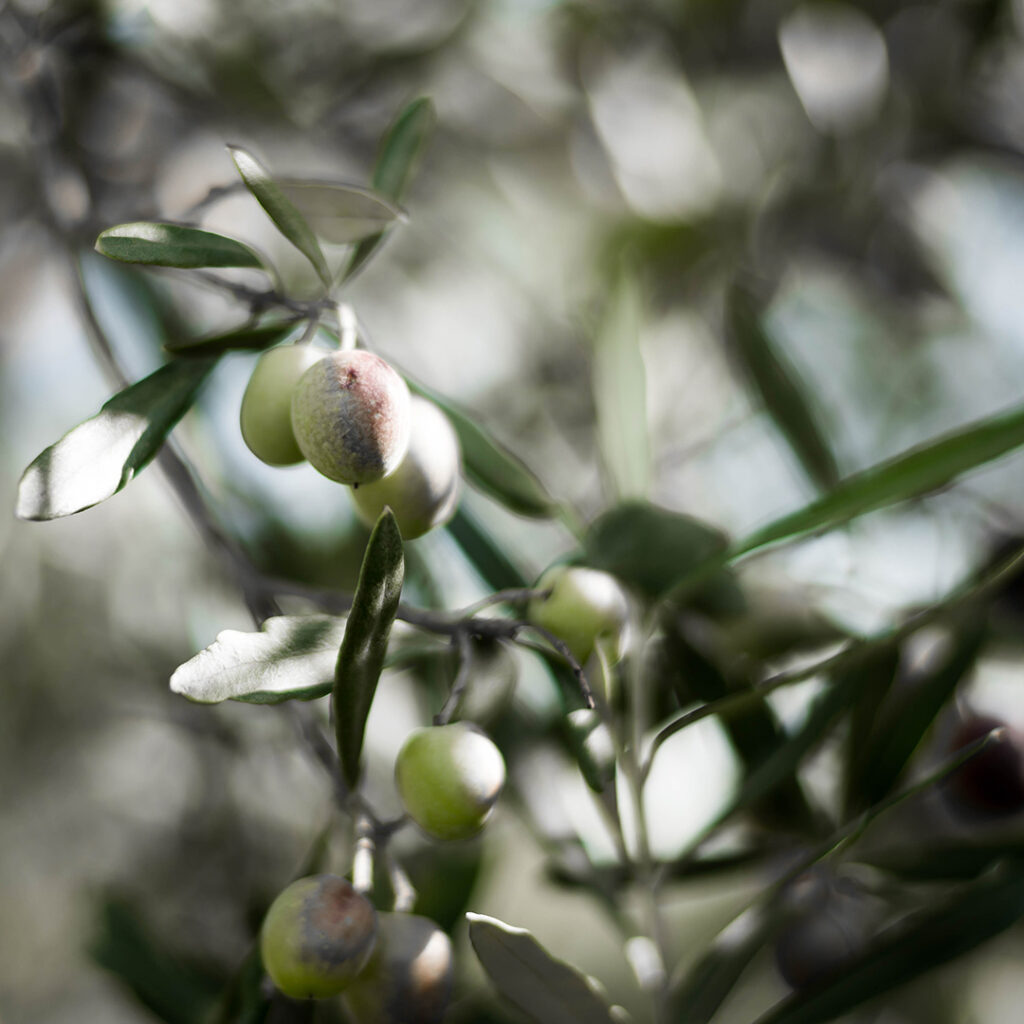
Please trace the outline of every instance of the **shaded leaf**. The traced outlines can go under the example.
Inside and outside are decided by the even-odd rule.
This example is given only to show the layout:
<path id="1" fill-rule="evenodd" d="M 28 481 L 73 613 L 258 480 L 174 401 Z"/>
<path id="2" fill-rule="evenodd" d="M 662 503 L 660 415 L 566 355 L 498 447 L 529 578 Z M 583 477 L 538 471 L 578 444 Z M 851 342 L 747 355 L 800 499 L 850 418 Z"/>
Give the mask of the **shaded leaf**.
<path id="1" fill-rule="evenodd" d="M 825 438 L 818 416 L 797 373 L 777 348 L 763 326 L 757 304 L 752 294 L 739 283 L 735 283 L 726 295 L 725 322 L 726 338 L 729 349 L 744 373 L 751 387 L 759 396 L 766 410 L 800 461 L 809 478 L 822 490 L 832 490 L 839 482 L 840 477 L 835 458 Z"/>
<path id="2" fill-rule="evenodd" d="M 119 898 L 109 898 L 102 905 L 98 930 L 90 944 L 89 953 L 93 961 L 119 978 L 131 991 L 139 1002 L 166 1024 L 192 1024 L 206 1018 L 214 1004 L 219 986 L 215 979 L 184 964 L 159 945 L 140 919 L 134 907 Z"/>
<path id="3" fill-rule="evenodd" d="M 985 641 L 986 626 L 983 618 L 976 612 L 952 637 L 950 649 L 937 663 L 926 670 L 901 696 L 892 711 L 884 715 L 864 754 L 864 767 L 855 791 L 864 805 L 874 804 L 892 790 L 938 714 L 948 702 L 961 679 L 972 668 Z"/>
<path id="4" fill-rule="evenodd" d="M 262 351 L 284 340 L 296 330 L 304 321 L 293 320 L 279 322 L 258 324 L 249 324 L 224 332 L 204 337 L 170 341 L 164 346 L 165 350 L 174 355 L 185 357 L 214 355 L 234 350 Z"/>
<path id="5" fill-rule="evenodd" d="M 715 1015 L 754 958 L 769 939 L 776 925 L 771 916 L 760 907 L 753 907 L 730 923 L 717 938 L 709 949 L 671 989 L 666 1019 L 691 1024 L 707 1024 Z"/>
<path id="6" fill-rule="evenodd" d="M 527 930 L 512 927 L 496 919 L 469 912 L 469 937 L 480 963 L 501 995 L 539 1024 L 612 1024 L 615 1020 L 608 1002 L 598 994 L 582 973 L 548 953 Z"/>
<path id="7" fill-rule="evenodd" d="M 1010 859 L 1024 862 L 1024 840 L 1014 837 L 1003 841 L 971 842 L 930 839 L 926 845 L 916 843 L 881 849 L 870 849 L 860 854 L 859 860 L 910 880 L 919 881 L 940 881 L 975 879 L 998 861 Z"/>
<path id="8" fill-rule="evenodd" d="M 211 645 L 177 668 L 169 681 L 172 691 L 197 702 L 214 703 L 229 699 L 253 703 L 275 703 L 291 699 L 311 699 L 324 696 L 332 690 L 338 649 L 345 632 L 345 620 L 332 616 L 315 615 L 311 616 L 276 616 L 265 620 L 259 632 L 222 631 Z"/>
<path id="9" fill-rule="evenodd" d="M 476 516 L 471 513 L 463 502 L 445 527 L 482 580 L 493 590 L 523 588 L 529 586 L 526 577 L 489 535 Z"/>
<path id="10" fill-rule="evenodd" d="M 959 889 L 954 897 L 937 908 L 925 911 L 886 931 L 864 956 L 845 969 L 843 973 L 823 988 L 790 997 L 761 1017 L 756 1024 L 823 1024 L 836 1019 L 871 999 L 882 995 L 972 950 L 1014 925 L 1024 913 L 1024 875 L 1018 863 L 981 882 Z"/>
<path id="11" fill-rule="evenodd" d="M 389 508 L 385 508 L 374 528 L 368 541 L 352 606 L 337 660 L 332 698 L 338 750 L 344 776 L 350 786 L 357 786 L 365 727 L 386 655 L 389 635 L 398 606 L 404 575 L 404 558 L 402 540 L 396 521 Z"/>
<path id="12" fill-rule="evenodd" d="M 326 261 L 315 235 L 306 220 L 259 161 L 243 147 L 227 146 L 237 170 L 247 188 L 267 213 L 278 229 L 310 262 L 325 286 L 330 287 L 331 277 Z"/>
<path id="13" fill-rule="evenodd" d="M 111 398 L 95 416 L 76 427 L 42 453 L 26 469 L 19 483 L 16 512 L 20 519 L 48 520 L 80 512 L 116 494 L 153 458 L 179 420 L 192 405 L 199 387 L 215 364 L 215 358 L 172 362 Z"/>
<path id="14" fill-rule="evenodd" d="M 584 540 L 586 564 L 610 572 L 654 600 L 659 598 L 713 559 L 725 553 L 727 546 L 726 534 L 692 517 L 639 501 L 624 502 L 603 514 L 591 524 Z"/>
<path id="15" fill-rule="evenodd" d="M 645 370 L 640 342 L 641 303 L 638 283 L 633 275 L 624 270 L 619 276 L 609 297 L 595 341 L 593 359 L 593 383 L 595 396 L 599 450 L 618 497 L 643 498 L 649 492 L 651 470 L 647 418 Z"/>
<path id="16" fill-rule="evenodd" d="M 436 121 L 434 106 L 428 98 L 420 98 L 407 105 L 383 137 L 372 180 L 374 189 L 386 198 L 397 202 L 403 195 L 410 179 L 418 156 L 434 128 Z M 351 277 L 370 257 L 385 236 L 381 233 L 361 241 L 354 251 L 344 276 Z"/>
<path id="17" fill-rule="evenodd" d="M 115 226 L 104 231 L 98 237 L 94 248 L 103 255 L 122 262 L 188 269 L 236 267 L 245 268 L 263 268 L 263 263 L 257 253 L 245 244 L 226 236 L 197 228 L 167 223 L 135 222 Z"/>
<path id="18" fill-rule="evenodd" d="M 400 208 L 373 191 L 359 187 L 334 183 L 304 181 L 288 179 L 279 181 L 281 192 L 291 202 L 320 238 L 332 244 L 348 244 L 380 233 L 395 221 L 407 219 Z"/>
<path id="19" fill-rule="evenodd" d="M 1024 405 L 1009 412 L 989 418 L 911 450 L 845 479 L 830 493 L 800 509 L 772 522 L 744 539 L 730 554 L 735 557 L 781 541 L 832 528 L 859 516 L 935 490 L 967 472 L 999 458 L 1024 444 Z"/>
<path id="20" fill-rule="evenodd" d="M 411 390 L 437 404 L 448 417 L 459 438 L 465 474 L 472 484 L 510 510 L 523 516 L 550 517 L 556 515 L 557 505 L 531 471 L 515 456 L 495 441 L 466 414 L 450 402 L 417 382 L 408 380 Z"/>

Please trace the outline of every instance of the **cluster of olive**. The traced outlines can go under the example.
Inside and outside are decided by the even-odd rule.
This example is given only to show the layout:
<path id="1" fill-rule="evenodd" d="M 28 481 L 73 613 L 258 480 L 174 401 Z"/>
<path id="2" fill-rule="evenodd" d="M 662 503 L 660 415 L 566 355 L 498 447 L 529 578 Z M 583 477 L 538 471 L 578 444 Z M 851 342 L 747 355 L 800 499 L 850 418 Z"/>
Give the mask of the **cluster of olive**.
<path id="1" fill-rule="evenodd" d="M 240 419 L 243 438 L 253 454 L 271 466 L 289 466 L 305 460 L 327 478 L 349 486 L 358 515 L 368 523 L 373 524 L 386 505 L 391 507 L 403 537 L 413 539 L 448 520 L 454 511 L 459 493 L 460 450 L 455 433 L 445 415 L 429 400 L 411 395 L 403 378 L 381 357 L 362 349 L 329 352 L 305 343 L 274 348 L 259 359 L 242 399 Z"/>

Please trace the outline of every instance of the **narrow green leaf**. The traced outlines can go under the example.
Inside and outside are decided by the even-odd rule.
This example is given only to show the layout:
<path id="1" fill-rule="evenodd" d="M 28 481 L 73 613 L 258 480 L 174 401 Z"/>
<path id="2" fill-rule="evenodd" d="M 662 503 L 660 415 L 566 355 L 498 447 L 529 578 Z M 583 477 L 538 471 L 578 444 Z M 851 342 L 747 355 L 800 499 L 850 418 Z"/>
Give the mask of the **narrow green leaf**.
<path id="1" fill-rule="evenodd" d="M 869 849 L 859 853 L 858 860 L 913 882 L 942 881 L 959 881 L 977 878 L 999 861 L 1007 860 L 1024 861 L 1024 840 L 1018 837 L 1008 838 L 1003 841 L 963 841 L 937 840 L 930 836 L 927 845 L 915 842 L 879 849 Z"/>
<path id="2" fill-rule="evenodd" d="M 198 389 L 215 364 L 216 358 L 172 362 L 111 398 L 95 416 L 81 424 L 39 455 L 25 471 L 19 484 L 16 513 L 20 519 L 48 520 L 77 513 L 116 494 L 153 458 L 169 434 L 194 401 Z"/>
<path id="3" fill-rule="evenodd" d="M 375 192 L 362 188 L 338 183 L 318 182 L 288 179 L 279 181 L 281 191 L 307 221 L 320 238 L 332 244 L 349 244 L 380 233 L 396 221 L 405 220 L 406 216 L 400 208 Z"/>
<path id="4" fill-rule="evenodd" d="M 446 399 L 422 385 L 407 378 L 411 390 L 431 400 L 445 412 L 458 435 L 466 476 L 477 488 L 514 512 L 526 516 L 548 518 L 556 514 L 557 506 L 544 487 L 520 460 L 496 442 L 467 415 Z"/>
<path id="5" fill-rule="evenodd" d="M 881 719 L 864 755 L 864 770 L 858 781 L 856 793 L 862 806 L 874 804 L 891 791 L 903 774 L 913 755 L 939 713 L 947 704 L 960 681 L 973 666 L 985 642 L 987 631 L 982 612 L 974 611 L 952 638 L 950 649 L 937 664 L 927 670 L 907 688 L 892 710 Z"/>
<path id="6" fill-rule="evenodd" d="M 708 1024 L 712 1019 L 754 958 L 768 940 L 776 925 L 771 916 L 760 907 L 752 907 L 726 927 L 709 949 L 672 989 L 666 1019 L 691 1024 Z"/>
<path id="7" fill-rule="evenodd" d="M 501 995 L 538 1024 L 615 1024 L 612 1008 L 583 974 L 563 961 L 556 959 L 541 946 L 529 931 L 512 927 L 496 919 L 468 912 L 470 942 L 482 966 Z"/>
<path id="8" fill-rule="evenodd" d="M 860 808 L 870 802 L 859 795 L 865 773 L 870 767 L 870 738 L 875 731 L 879 712 L 896 678 L 900 660 L 900 647 L 894 643 L 880 643 L 869 648 L 862 659 L 855 660 L 846 671 L 854 677 L 850 685 L 851 705 L 846 750 L 845 790 L 844 799 L 847 813 Z"/>
<path id="9" fill-rule="evenodd" d="M 401 199 L 410 180 L 418 156 L 433 131 L 436 121 L 435 107 L 428 98 L 419 98 L 407 106 L 400 114 L 383 138 L 372 181 L 375 190 L 386 198 L 396 202 Z M 343 275 L 348 278 L 364 265 L 384 238 L 383 232 L 359 242 Z"/>
<path id="10" fill-rule="evenodd" d="M 258 324 L 248 324 L 225 332 L 198 338 L 189 338 L 171 341 L 164 345 L 165 350 L 174 355 L 183 357 L 206 356 L 233 351 L 262 351 L 275 345 L 289 337 L 304 321 L 288 320 L 279 322 Z"/>
<path id="11" fill-rule="evenodd" d="M 267 213 L 278 229 L 310 262 L 326 287 L 331 287 L 331 275 L 323 253 L 313 232 L 306 220 L 259 161 L 241 146 L 227 146 L 243 182 Z"/>
<path id="12" fill-rule="evenodd" d="M 595 342 L 593 357 L 593 383 L 596 407 L 599 446 L 608 475 L 619 498 L 644 498 L 649 491 L 651 470 L 647 418 L 645 370 L 640 342 L 642 312 L 639 286 L 633 274 L 623 269 L 611 292 Z"/>
<path id="13" fill-rule="evenodd" d="M 848 1013 L 857 1007 L 967 953 L 1016 924 L 1024 913 L 1024 873 L 1017 863 L 993 876 L 958 890 L 955 896 L 937 908 L 920 913 L 887 931 L 867 953 L 824 988 L 791 996 L 759 1019 L 757 1024 L 824 1024 Z"/>
<path id="14" fill-rule="evenodd" d="M 744 539 L 731 553 L 733 558 L 780 541 L 833 528 L 859 516 L 935 490 L 963 474 L 1009 453 L 1024 444 L 1024 405 L 990 418 L 911 450 L 844 480 L 830 493 L 804 507 L 771 523 Z"/>
<path id="15" fill-rule="evenodd" d="M 232 238 L 197 228 L 167 223 L 138 222 L 119 225 L 103 231 L 98 237 L 94 248 L 103 255 L 122 262 L 190 269 L 234 267 L 249 268 L 263 268 L 263 262 L 255 251 L 246 245 Z"/>
<path id="16" fill-rule="evenodd" d="M 404 574 L 403 542 L 391 509 L 385 508 L 372 532 L 367 545 L 347 625 L 338 656 L 332 698 L 338 749 L 344 776 L 350 786 L 355 787 L 359 779 L 360 760 L 366 723 L 386 656 L 389 635 L 398 606 Z"/>
<path id="17" fill-rule="evenodd" d="M 494 590 L 522 588 L 529 585 L 525 575 L 507 556 L 491 537 L 476 517 L 462 503 L 445 528 L 459 546 L 472 566 L 488 586 Z"/>
<path id="18" fill-rule="evenodd" d="M 587 565 L 612 573 L 653 599 L 658 599 L 711 559 L 724 553 L 727 547 L 726 534 L 692 517 L 640 501 L 628 501 L 599 516 L 588 529 L 584 542 Z"/>
<path id="19" fill-rule="evenodd" d="M 752 388 L 760 398 L 766 410 L 800 461 L 809 478 L 822 490 L 829 491 L 838 485 L 840 477 L 836 462 L 819 422 L 819 416 L 795 370 L 777 348 L 763 326 L 758 305 L 750 291 L 737 281 L 726 294 L 725 334 L 728 347 Z"/>
<path id="20" fill-rule="evenodd" d="M 324 696 L 332 690 L 338 649 L 345 632 L 345 621 L 332 615 L 276 616 L 265 620 L 259 632 L 222 631 L 211 645 L 177 668 L 171 677 L 170 688 L 174 692 L 199 703 L 215 703 L 230 699 L 253 703 L 276 703 L 291 699 L 312 699 Z"/>

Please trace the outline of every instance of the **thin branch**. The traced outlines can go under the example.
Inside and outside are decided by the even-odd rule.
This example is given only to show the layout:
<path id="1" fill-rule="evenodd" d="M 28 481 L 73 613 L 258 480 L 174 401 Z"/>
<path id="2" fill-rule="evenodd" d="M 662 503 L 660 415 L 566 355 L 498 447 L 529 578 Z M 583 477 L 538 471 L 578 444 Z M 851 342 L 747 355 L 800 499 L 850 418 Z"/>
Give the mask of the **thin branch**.
<path id="1" fill-rule="evenodd" d="M 440 710 L 434 717 L 434 725 L 439 726 L 448 724 L 458 707 L 462 697 L 471 679 L 472 665 L 472 650 L 470 634 L 463 629 L 455 634 L 453 641 L 457 647 L 459 656 L 459 668 L 450 690 L 448 696 Z"/>

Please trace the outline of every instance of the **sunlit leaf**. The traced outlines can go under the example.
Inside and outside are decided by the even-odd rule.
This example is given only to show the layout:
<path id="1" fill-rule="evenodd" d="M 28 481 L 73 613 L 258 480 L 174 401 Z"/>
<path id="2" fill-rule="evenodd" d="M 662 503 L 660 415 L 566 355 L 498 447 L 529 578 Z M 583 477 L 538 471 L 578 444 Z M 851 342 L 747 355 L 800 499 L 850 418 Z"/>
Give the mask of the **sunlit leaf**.
<path id="1" fill-rule="evenodd" d="M 404 575 L 404 559 L 402 539 L 393 514 L 386 508 L 375 525 L 367 544 L 348 622 L 337 659 L 332 700 L 339 755 L 344 775 L 350 786 L 358 784 L 360 763 L 365 727 L 386 655 L 389 636 L 398 606 Z"/>
<path id="2" fill-rule="evenodd" d="M 638 283 L 631 273 L 623 270 L 611 291 L 595 341 L 593 357 L 593 378 L 600 452 L 617 496 L 621 498 L 644 498 L 649 491 L 651 466 L 647 421 L 645 371 L 640 341 L 641 305 Z"/>
<path id="3" fill-rule="evenodd" d="M 527 930 L 512 927 L 496 919 L 469 912 L 469 938 L 480 963 L 501 995 L 538 1024 L 615 1024 L 609 1002 L 601 996 L 582 973 L 548 953 Z"/>
<path id="4" fill-rule="evenodd" d="M 104 500 L 121 490 L 156 454 L 166 437 L 192 404 L 198 389 L 216 362 L 215 358 L 172 362 L 111 398 L 95 416 L 79 425 L 39 455 L 26 470 L 19 483 L 16 512 L 20 519 L 47 520 L 77 513 Z"/>
<path id="5" fill-rule="evenodd" d="M 259 632 L 227 630 L 219 633 L 215 642 L 176 669 L 169 681 L 172 691 L 197 702 L 214 703 L 229 699 L 255 703 L 275 703 L 290 699 L 313 699 L 331 692 L 338 649 L 345 631 L 345 621 L 332 615 L 293 616 L 277 616 L 265 620 Z"/>
<path id="6" fill-rule="evenodd" d="M 230 153 L 243 182 L 267 213 L 278 229 L 311 263 L 325 286 L 330 287 L 331 277 L 325 258 L 314 233 L 302 214 L 286 196 L 280 186 L 258 160 L 244 148 L 236 146 L 228 146 Z"/>
<path id="7" fill-rule="evenodd" d="M 124 262 L 188 269 L 233 267 L 248 268 L 263 268 L 262 261 L 255 251 L 235 239 L 198 228 L 167 223 L 138 222 L 118 225 L 102 232 L 98 237 L 95 247 L 98 252 L 110 258 Z"/>
<path id="8" fill-rule="evenodd" d="M 412 390 L 437 404 L 447 415 L 459 438 L 465 474 L 472 484 L 510 510 L 524 516 L 547 517 L 554 516 L 558 507 L 540 482 L 521 461 L 493 439 L 469 416 L 446 399 L 417 382 L 408 381 Z"/>
<path id="9" fill-rule="evenodd" d="M 726 336 L 730 351 L 775 424 L 786 439 L 812 481 L 824 491 L 832 490 L 839 483 L 839 473 L 836 462 L 819 422 L 819 415 L 812 405 L 806 388 L 763 327 L 756 302 L 749 291 L 737 282 L 726 295 Z"/>
<path id="10" fill-rule="evenodd" d="M 401 199 L 412 175 L 417 158 L 433 131 L 436 121 L 436 115 L 433 104 L 428 98 L 419 98 L 408 105 L 400 114 L 383 138 L 373 176 L 373 186 L 376 192 L 395 202 Z M 370 257 L 385 236 L 381 233 L 360 242 L 353 254 L 344 276 L 351 277 Z"/>
<path id="11" fill-rule="evenodd" d="M 205 356 L 236 350 L 262 351 L 284 340 L 300 326 L 301 321 L 289 320 L 281 322 L 247 325 L 225 332 L 198 338 L 190 338 L 168 342 L 164 347 L 171 354 L 184 357 Z"/>
<path id="12" fill-rule="evenodd" d="M 790 997 L 758 1020 L 756 1024 L 822 1024 L 835 1020 L 871 999 L 882 995 L 972 950 L 1016 924 L 1024 914 L 1024 876 L 1018 863 L 993 876 L 958 890 L 954 896 L 937 907 L 918 914 L 884 933 L 863 957 L 844 970 L 836 979 L 819 989 Z"/>
<path id="13" fill-rule="evenodd" d="M 287 179 L 279 182 L 281 192 L 305 218 L 316 234 L 325 241 L 334 244 L 348 244 L 380 233 L 396 221 L 406 219 L 401 209 L 373 191 L 349 185 L 303 181 Z"/>

